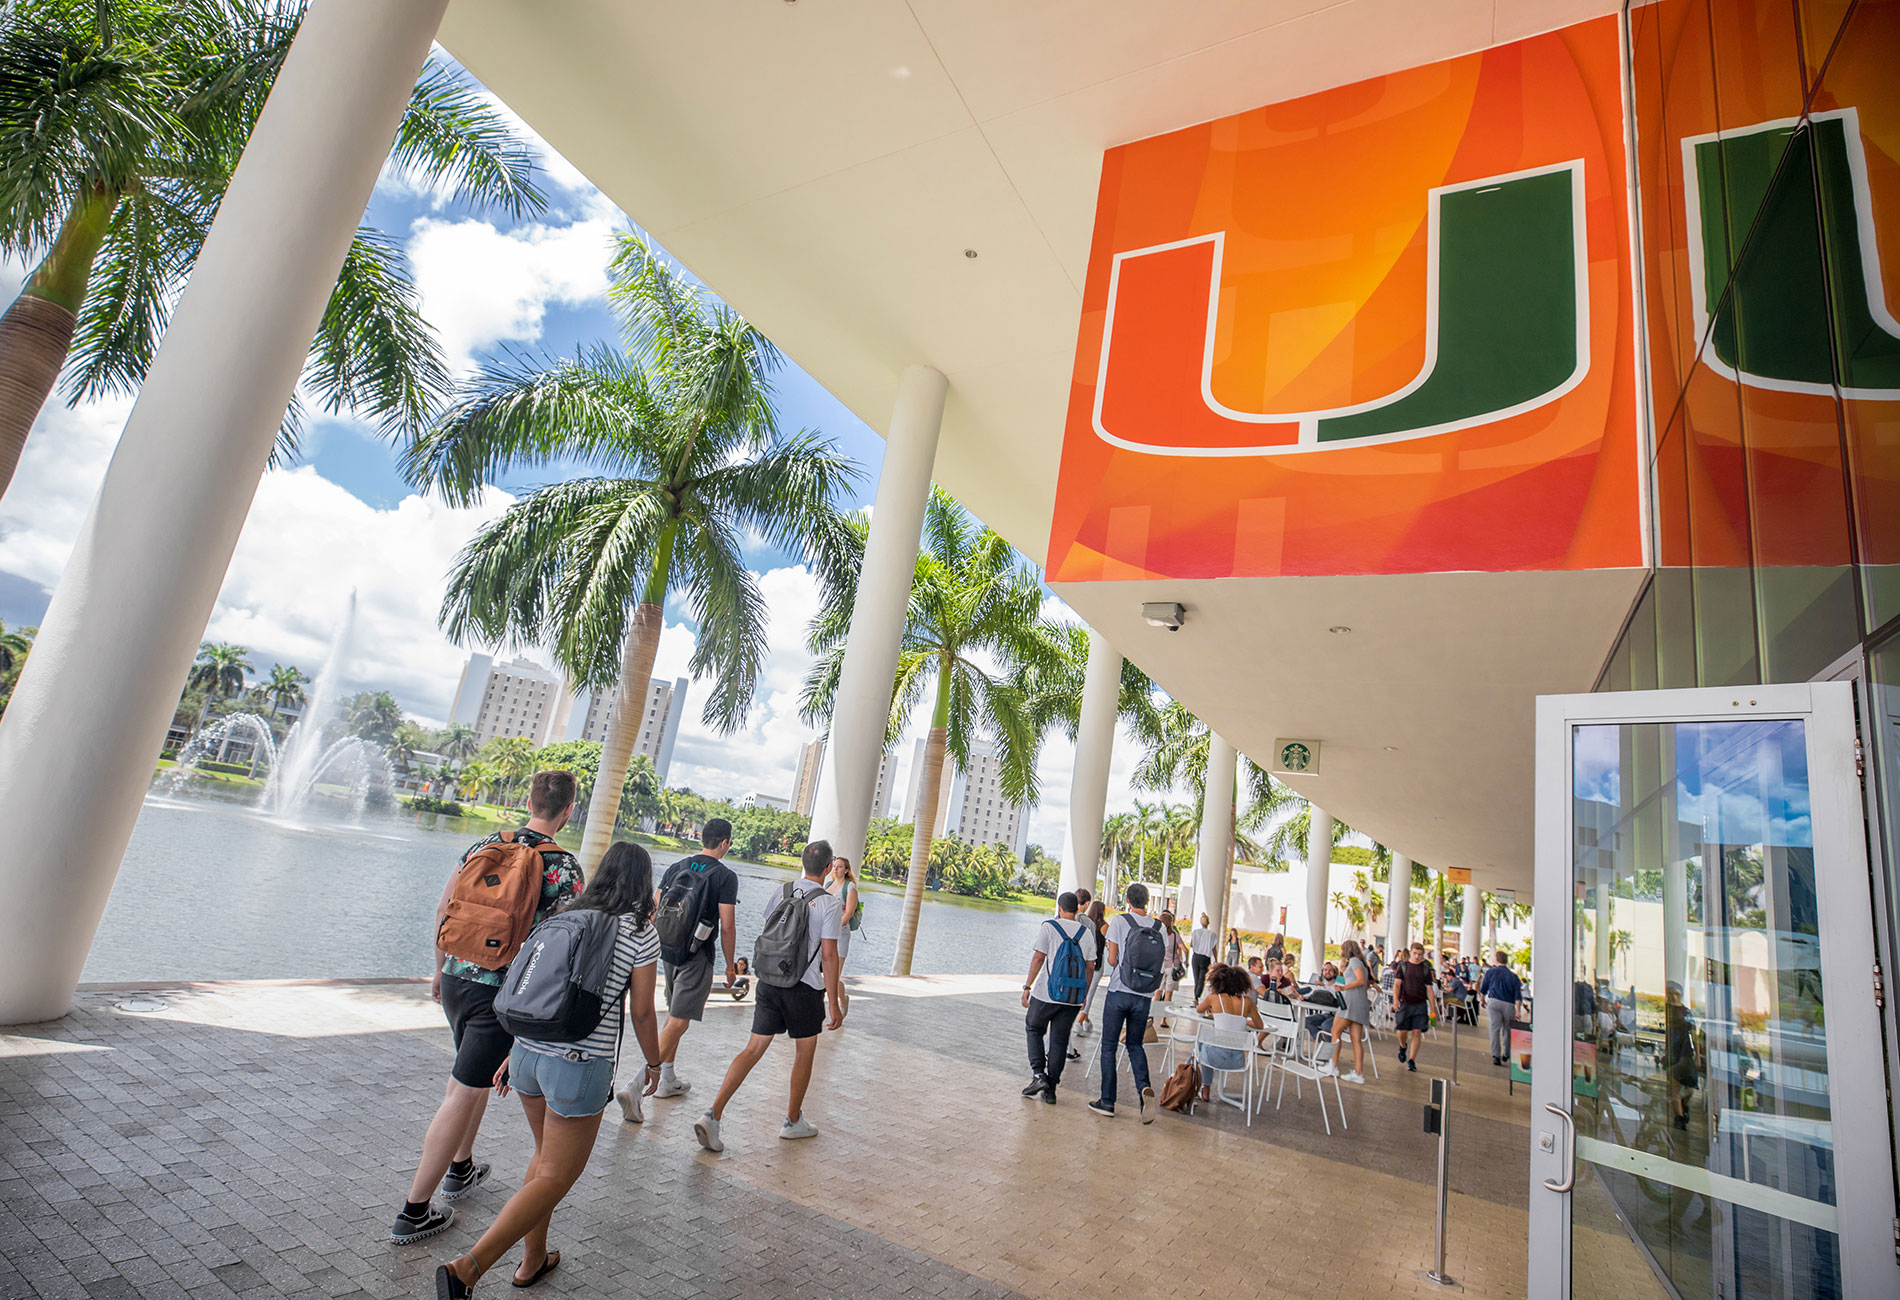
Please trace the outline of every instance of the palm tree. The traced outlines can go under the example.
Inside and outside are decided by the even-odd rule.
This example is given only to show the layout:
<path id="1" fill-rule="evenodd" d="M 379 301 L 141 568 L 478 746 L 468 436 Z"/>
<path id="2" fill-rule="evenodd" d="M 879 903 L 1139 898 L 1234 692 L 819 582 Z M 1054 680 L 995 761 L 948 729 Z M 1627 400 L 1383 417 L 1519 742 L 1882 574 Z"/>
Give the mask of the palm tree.
<path id="1" fill-rule="evenodd" d="M 0 678 L 11 679 L 17 676 L 29 654 L 38 629 L 34 627 L 21 627 L 10 630 L 0 621 Z"/>
<path id="2" fill-rule="evenodd" d="M 475 729 L 470 725 L 452 722 L 443 731 L 438 741 L 438 748 L 443 757 L 454 762 L 465 762 L 473 757 L 481 746 Z"/>
<path id="3" fill-rule="evenodd" d="M 360 692 L 350 699 L 345 708 L 343 724 L 348 734 L 362 738 L 387 749 L 394 744 L 398 732 L 405 723 L 401 707 L 392 694 L 386 691 Z"/>
<path id="4" fill-rule="evenodd" d="M 397 771 L 407 771 L 418 753 L 424 751 L 429 739 L 428 735 L 418 724 L 405 720 L 396 727 L 390 739 L 385 745 L 386 754 L 392 765 Z"/>
<path id="5" fill-rule="evenodd" d="M 260 684 L 259 688 L 268 704 L 274 718 L 282 708 L 300 708 L 307 702 L 307 693 L 303 687 L 309 680 L 298 667 L 273 664 L 267 678 Z"/>
<path id="6" fill-rule="evenodd" d="M 539 766 L 534 747 L 528 739 L 521 737 L 497 737 L 489 742 L 481 752 L 486 764 L 505 796 L 516 793 L 521 785 L 530 780 Z"/>
<path id="7" fill-rule="evenodd" d="M 469 761 L 464 764 L 456 776 L 458 792 L 465 799 L 478 799 L 493 790 L 499 780 L 493 768 L 485 762 Z"/>
<path id="8" fill-rule="evenodd" d="M 246 685 L 247 675 L 255 670 L 247 660 L 248 648 L 234 643 L 201 643 L 200 651 L 187 679 L 187 689 L 203 690 L 205 703 L 200 715 L 200 725 L 213 702 L 242 694 Z"/>
<path id="9" fill-rule="evenodd" d="M 38 264 L 0 323 L 0 493 L 9 483 L 35 417 L 62 373 L 70 402 L 138 389 L 154 354 L 179 288 L 190 274 L 228 183 L 305 11 L 304 0 L 39 0 L 7 8 L 0 35 L 0 251 Z M 391 429 L 416 434 L 447 385 L 446 367 L 395 240 L 364 228 L 351 245 L 309 354 L 303 384 L 330 411 L 362 409 Z M 474 85 L 441 60 L 430 60 L 415 86 L 392 151 L 392 162 L 465 199 L 520 215 L 543 210 L 532 152 Z M 293 401 L 280 437 L 279 454 L 294 453 L 301 406 Z"/>
<path id="10" fill-rule="evenodd" d="M 544 487 L 519 501 L 464 548 L 451 574 L 440 618 L 452 637 L 505 645 L 549 645 L 577 688 L 619 688 L 589 806 L 580 858 L 589 870 L 611 842 L 619 798 L 641 722 L 668 592 L 683 588 L 698 628 L 691 674 L 716 678 L 702 716 L 717 732 L 743 726 L 767 652 L 765 602 L 741 552 L 751 535 L 804 556 L 822 576 L 842 561 L 844 525 L 835 501 L 858 473 L 829 440 L 810 432 L 781 436 L 773 409 L 771 377 L 782 357 L 765 336 L 669 265 L 642 238 L 621 235 L 610 268 L 610 297 L 626 333 L 626 352 L 597 346 L 560 361 L 509 361 L 488 366 L 405 460 L 412 482 L 439 490 L 454 504 L 471 504 L 491 477 L 518 467 L 584 461 L 608 474 Z"/>
<path id="11" fill-rule="evenodd" d="M 934 693 L 919 785 L 921 806 L 913 811 L 914 838 L 892 974 L 909 976 L 946 756 L 961 770 L 967 770 L 980 732 L 997 745 L 1002 796 L 1013 802 L 1034 802 L 1037 787 L 1035 765 L 1043 730 L 1021 681 L 1054 675 L 1060 648 L 1041 612 L 1042 591 L 1037 573 L 997 532 L 977 524 L 944 490 L 934 487 L 927 503 L 893 689 L 886 739 L 894 744 L 928 690 Z M 807 723 L 829 727 L 845 652 L 859 564 L 854 557 L 823 584 L 823 603 L 812 624 L 808 647 L 817 658 L 804 686 L 801 715 Z M 869 520 L 860 514 L 847 530 L 854 556 L 861 556 Z"/>

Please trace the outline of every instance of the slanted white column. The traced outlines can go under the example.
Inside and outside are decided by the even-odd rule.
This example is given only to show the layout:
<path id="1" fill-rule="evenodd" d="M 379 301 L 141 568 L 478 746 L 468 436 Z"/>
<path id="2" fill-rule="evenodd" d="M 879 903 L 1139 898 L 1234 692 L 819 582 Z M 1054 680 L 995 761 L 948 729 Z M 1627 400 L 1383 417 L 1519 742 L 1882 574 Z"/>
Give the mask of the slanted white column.
<path id="1" fill-rule="evenodd" d="M 447 0 L 319 0 L 310 7 L 240 161 L 41 626 L 36 646 L 0 729 L 0 826 L 57 828 L 0 857 L 0 1024 L 39 1021 L 65 1014 L 138 814 L 183 680 L 205 628 L 320 317 L 387 153 Z"/>
<path id="2" fill-rule="evenodd" d="M 1395 855 L 1389 873 L 1386 915 L 1388 920 L 1386 949 L 1388 957 L 1393 957 L 1410 943 L 1409 916 L 1411 893 L 1412 860 L 1402 855 Z"/>
<path id="3" fill-rule="evenodd" d="M 857 861 L 862 857 L 885 739 L 898 656 L 938 442 L 947 387 L 945 375 L 931 367 L 912 364 L 901 375 L 888 432 L 865 557 L 859 577 L 849 633 L 814 810 L 811 838 L 829 840 L 835 854 Z"/>
<path id="4" fill-rule="evenodd" d="M 1210 737 L 1196 871 L 1199 910 L 1207 913 L 1223 952 L 1233 868 L 1233 820 L 1237 763 L 1236 749 L 1215 732 Z"/>
<path id="5" fill-rule="evenodd" d="M 1085 887 L 1097 893 L 1102 828 L 1106 812 L 1107 787 L 1118 713 L 1122 658 L 1099 632 L 1091 630 L 1073 767 L 1069 807 L 1059 879 L 1062 892 Z"/>
<path id="6" fill-rule="evenodd" d="M 1463 913 L 1460 927 L 1459 956 L 1477 956 L 1480 937 L 1482 899 L 1479 887 L 1473 883 L 1462 886 Z"/>
<path id="7" fill-rule="evenodd" d="M 1307 855 L 1306 922 L 1301 961 L 1301 975 L 1319 972 L 1324 960 L 1334 818 L 1314 804 L 1309 807 L 1309 821 Z"/>

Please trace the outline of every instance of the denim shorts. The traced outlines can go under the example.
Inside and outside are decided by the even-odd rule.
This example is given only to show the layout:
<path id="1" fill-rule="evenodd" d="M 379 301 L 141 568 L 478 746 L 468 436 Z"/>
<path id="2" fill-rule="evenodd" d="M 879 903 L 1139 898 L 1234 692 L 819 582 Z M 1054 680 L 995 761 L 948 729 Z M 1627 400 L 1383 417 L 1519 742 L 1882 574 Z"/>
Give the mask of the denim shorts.
<path id="1" fill-rule="evenodd" d="M 611 1056 L 574 1060 L 533 1051 L 517 1043 L 510 1058 L 510 1085 L 523 1095 L 542 1097 L 550 1110 L 565 1118 L 586 1118 L 602 1113 L 611 1098 L 615 1062 Z"/>

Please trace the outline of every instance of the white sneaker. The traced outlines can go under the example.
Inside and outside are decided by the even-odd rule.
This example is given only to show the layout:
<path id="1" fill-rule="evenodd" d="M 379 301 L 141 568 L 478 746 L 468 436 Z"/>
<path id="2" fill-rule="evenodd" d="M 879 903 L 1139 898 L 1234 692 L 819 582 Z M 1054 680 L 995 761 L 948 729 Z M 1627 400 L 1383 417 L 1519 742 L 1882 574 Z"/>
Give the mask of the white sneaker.
<path id="1" fill-rule="evenodd" d="M 1363 1084 L 1365 1081 L 1363 1075 L 1357 1071 L 1354 1071 L 1338 1076 L 1342 1081 L 1357 1084 Z"/>
<path id="2" fill-rule="evenodd" d="M 686 1095 L 691 1089 L 691 1084 L 676 1077 L 670 1077 L 661 1082 L 654 1095 L 658 1098 L 671 1098 Z"/>
<path id="3" fill-rule="evenodd" d="M 1339 1073 L 1336 1067 L 1332 1064 L 1328 1063 L 1319 1067 L 1318 1072 L 1321 1076 L 1328 1077 L 1337 1077 Z"/>
<path id="4" fill-rule="evenodd" d="M 616 1098 L 621 1108 L 625 1122 L 633 1124 L 643 1124 L 642 1100 L 640 1087 L 634 1084 L 630 1084 L 621 1088 L 616 1094 Z"/>
<path id="5" fill-rule="evenodd" d="M 714 1116 L 713 1112 L 709 1109 L 694 1122 L 694 1130 L 696 1137 L 703 1148 L 714 1153 L 722 1152 L 724 1148 L 720 1135 L 720 1120 Z"/>
<path id="6" fill-rule="evenodd" d="M 796 1140 L 817 1137 L 818 1129 L 802 1116 L 795 1120 L 788 1119 L 782 1124 L 779 1136 L 782 1140 Z"/>

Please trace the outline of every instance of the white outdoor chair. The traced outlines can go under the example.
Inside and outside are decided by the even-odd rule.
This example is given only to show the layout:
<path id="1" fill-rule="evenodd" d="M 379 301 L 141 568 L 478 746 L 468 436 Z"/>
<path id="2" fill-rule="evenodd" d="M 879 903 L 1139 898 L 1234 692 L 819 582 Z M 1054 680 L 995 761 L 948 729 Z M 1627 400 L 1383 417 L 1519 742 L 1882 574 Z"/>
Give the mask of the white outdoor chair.
<path id="1" fill-rule="evenodd" d="M 1177 1064 L 1183 1059 L 1183 1048 L 1188 1056 L 1192 1056 L 1201 1031 L 1208 1023 L 1196 1015 L 1184 1015 L 1176 1013 L 1167 1018 L 1158 1032 L 1167 1044 L 1160 1075 L 1164 1081 L 1168 1078 Z"/>
<path id="2" fill-rule="evenodd" d="M 1314 1080 L 1326 1133 L 1330 1137 L 1330 1124 L 1324 1101 L 1324 1084 L 1330 1080 L 1334 1085 L 1336 1101 L 1340 1111 L 1343 1129 L 1348 1127 L 1343 1108 L 1343 1097 L 1336 1074 L 1327 1073 L 1326 1068 L 1333 1063 L 1334 1044 L 1330 1031 L 1322 1031 L 1313 1041 L 1310 1048 L 1290 1059 L 1283 1058 L 1276 1064 L 1281 1076 L 1276 1102 L 1276 1111 L 1283 1103 L 1285 1076 L 1292 1073 L 1296 1080 L 1296 1097 L 1303 1096 L 1303 1080 Z"/>
<path id="3" fill-rule="evenodd" d="M 1202 1022 L 1199 1026 L 1194 1056 L 1203 1072 L 1203 1080 L 1212 1086 L 1208 1076 L 1219 1074 L 1221 1086 L 1212 1088 L 1215 1102 L 1232 1102 L 1223 1090 L 1229 1075 L 1237 1073 L 1243 1075 L 1243 1090 L 1239 1105 L 1249 1127 L 1254 1109 L 1254 1058 L 1259 1049 L 1255 1030 L 1250 1029 L 1220 1029 L 1209 1023 Z M 1242 1066 L 1234 1070 L 1213 1070 L 1202 1060 L 1199 1048 L 1203 1045 L 1208 1047 L 1235 1050 L 1242 1053 Z M 1198 1091 L 1191 1102 L 1190 1114 L 1199 1101 Z"/>

